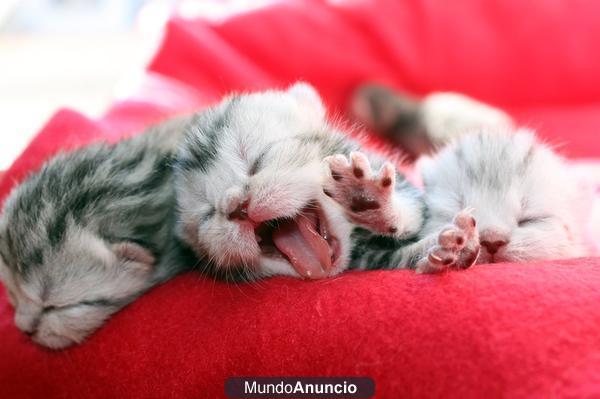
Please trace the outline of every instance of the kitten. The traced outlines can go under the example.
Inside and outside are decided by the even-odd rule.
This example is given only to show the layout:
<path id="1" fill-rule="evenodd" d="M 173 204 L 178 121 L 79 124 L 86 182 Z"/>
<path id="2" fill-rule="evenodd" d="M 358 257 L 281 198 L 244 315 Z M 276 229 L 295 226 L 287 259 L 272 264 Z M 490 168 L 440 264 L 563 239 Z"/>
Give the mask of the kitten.
<path id="1" fill-rule="evenodd" d="M 185 264 L 180 257 L 184 252 L 172 238 L 175 205 L 171 163 L 184 120 L 173 120 L 142 135 L 113 145 L 100 143 L 66 154 L 61 154 L 44 164 L 39 172 L 33 174 L 11 192 L 5 203 L 0 223 L 0 277 L 15 308 L 15 324 L 36 342 L 54 350 L 81 342 L 110 316 L 152 286 L 167 279 L 182 270 Z"/>
<path id="2" fill-rule="evenodd" d="M 413 239 L 422 227 L 425 214 L 421 193 L 388 163 L 373 155 L 365 156 L 357 143 L 339 132 L 327 122 L 325 108 L 319 96 L 311 86 L 299 82 L 285 91 L 272 91 L 230 97 L 214 108 L 200 115 L 183 140 L 175 166 L 175 179 L 179 212 L 177 233 L 206 263 L 207 272 L 229 279 L 250 279 L 273 275 L 288 275 L 307 278 L 320 278 L 336 274 L 348 268 L 349 263 L 360 264 L 361 252 L 355 249 L 379 236 L 387 248 L 400 248 L 405 240 Z M 373 173 L 371 163 L 378 171 Z M 358 226 L 368 230 L 357 231 Z"/>
<path id="3" fill-rule="evenodd" d="M 422 172 L 429 215 L 421 236 L 435 235 L 449 223 L 459 210 L 471 208 L 470 215 L 477 221 L 467 235 L 451 226 L 444 232 L 445 241 L 431 247 L 428 262 L 421 263 L 420 271 L 433 271 L 455 266 L 464 267 L 464 260 L 457 256 L 461 251 L 474 254 L 477 249 L 477 234 L 481 248 L 476 263 L 515 262 L 568 258 L 586 255 L 586 247 L 584 243 L 584 231 L 586 212 L 586 196 L 580 189 L 564 161 L 547 146 L 539 142 L 532 132 L 522 129 L 514 131 L 504 131 L 486 130 L 463 137 L 433 158 L 423 160 L 420 166 Z"/>
<path id="4" fill-rule="evenodd" d="M 405 93 L 395 92 L 384 86 L 373 84 L 367 84 L 357 89 L 352 100 L 351 113 L 358 121 L 400 147 L 414 159 L 442 147 L 458 135 L 483 127 L 506 128 L 513 126 L 512 119 L 503 111 L 461 94 L 449 92 L 434 92 L 419 100 Z"/>

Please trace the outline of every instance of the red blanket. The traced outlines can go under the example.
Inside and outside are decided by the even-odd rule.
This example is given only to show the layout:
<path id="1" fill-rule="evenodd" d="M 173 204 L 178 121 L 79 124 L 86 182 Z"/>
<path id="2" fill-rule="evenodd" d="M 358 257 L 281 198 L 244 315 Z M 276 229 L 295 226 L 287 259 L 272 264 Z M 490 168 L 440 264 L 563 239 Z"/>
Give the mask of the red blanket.
<path id="1" fill-rule="evenodd" d="M 352 272 L 331 280 L 310 282 L 278 277 L 249 286 L 233 286 L 206 280 L 191 272 L 157 288 L 116 315 L 86 343 L 62 352 L 50 352 L 31 343 L 12 323 L 13 312 L 0 288 L 0 398 L 41 397 L 175 397 L 206 398 L 222 396 L 225 377 L 251 375 L 371 376 L 376 382 L 377 397 L 600 397 L 600 258 L 553 262 L 487 265 L 437 276 L 416 275 L 409 271 Z M 317 85 L 335 114 L 343 111 L 352 86 L 366 79 L 376 79 L 420 94 L 433 90 L 457 90 L 508 108 L 518 121 L 537 128 L 550 141 L 564 143 L 563 150 L 570 157 L 599 157 L 600 99 L 600 25 L 596 24 L 600 5 L 594 2 L 505 2 L 484 6 L 477 0 L 459 2 L 391 1 L 375 4 L 358 0 L 335 6 L 316 1 L 275 5 L 216 24 L 175 19 L 169 23 L 164 42 L 150 66 L 150 78 L 139 96 L 115 105 L 104 117 L 93 121 L 73 111 L 61 111 L 49 122 L 0 182 L 0 198 L 4 198 L 12 186 L 54 153 L 101 139 L 116 140 L 168 115 L 211 103 L 230 90 L 257 89 L 282 85 L 300 78 Z"/>

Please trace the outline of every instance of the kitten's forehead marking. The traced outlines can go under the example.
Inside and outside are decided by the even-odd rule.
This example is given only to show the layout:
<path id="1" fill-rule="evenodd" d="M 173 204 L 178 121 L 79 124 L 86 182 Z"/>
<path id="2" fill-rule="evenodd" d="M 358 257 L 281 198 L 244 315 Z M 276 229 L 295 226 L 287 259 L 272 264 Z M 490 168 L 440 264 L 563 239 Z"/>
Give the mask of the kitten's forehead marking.
<path id="1" fill-rule="evenodd" d="M 255 175 L 261 168 L 262 170 L 264 160 L 268 151 L 268 147 L 260 153 L 253 162 L 249 169 L 248 174 L 251 176 Z"/>
<path id="2" fill-rule="evenodd" d="M 459 164 L 463 165 L 464 172 L 473 185 L 477 187 L 484 185 L 494 190 L 502 190 L 511 185 L 515 180 L 525 175 L 533 160 L 536 149 L 534 143 L 525 136 L 521 140 L 518 136 L 508 137 L 504 136 L 500 133 L 476 134 L 476 142 L 470 142 L 477 145 L 468 149 L 469 141 L 467 140 L 464 145 L 459 145 L 454 148 L 454 154 Z M 465 149 L 469 151 L 469 155 L 465 153 Z"/>
<path id="3" fill-rule="evenodd" d="M 195 117 L 190 124 L 186 127 L 185 142 L 186 142 L 185 149 L 175 161 L 175 167 L 180 170 L 186 172 L 195 170 L 199 170 L 204 173 L 213 165 L 217 157 L 222 130 L 226 127 L 230 125 L 233 113 L 240 101 L 240 97 L 231 97 L 223 108 L 211 109 Z"/>

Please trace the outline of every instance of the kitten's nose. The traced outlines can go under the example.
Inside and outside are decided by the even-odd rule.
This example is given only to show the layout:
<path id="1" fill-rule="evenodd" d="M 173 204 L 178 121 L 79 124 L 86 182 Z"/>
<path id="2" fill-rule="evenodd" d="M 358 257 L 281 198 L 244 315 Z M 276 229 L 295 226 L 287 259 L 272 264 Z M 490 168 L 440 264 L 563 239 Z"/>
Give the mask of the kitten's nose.
<path id="1" fill-rule="evenodd" d="M 506 245 L 507 245 L 508 242 L 503 240 L 500 240 L 492 242 L 486 241 L 480 241 L 481 245 L 483 245 L 489 253 L 493 255 L 494 254 L 502 247 Z"/>
<path id="2" fill-rule="evenodd" d="M 234 210 L 228 214 L 228 219 L 233 220 L 244 220 L 248 219 L 248 210 L 249 200 L 247 199 L 241 202 L 240 202 Z"/>
<path id="3" fill-rule="evenodd" d="M 491 229 L 481 231 L 480 236 L 480 244 L 486 248 L 487 252 L 492 255 L 497 253 L 500 248 L 505 246 L 509 243 L 509 239 L 508 234 L 502 232 L 497 230 Z"/>

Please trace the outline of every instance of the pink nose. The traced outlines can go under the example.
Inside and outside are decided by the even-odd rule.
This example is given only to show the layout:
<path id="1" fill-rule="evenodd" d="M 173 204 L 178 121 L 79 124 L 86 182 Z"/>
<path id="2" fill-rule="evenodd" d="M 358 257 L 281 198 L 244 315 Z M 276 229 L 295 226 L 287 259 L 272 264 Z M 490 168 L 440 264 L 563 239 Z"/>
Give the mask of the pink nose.
<path id="1" fill-rule="evenodd" d="M 494 229 L 488 229 L 480 232 L 480 244 L 492 255 L 497 253 L 499 249 L 505 246 L 510 242 L 508 234 L 502 232 Z"/>
<path id="2" fill-rule="evenodd" d="M 502 247 L 506 245 L 507 245 L 508 241 L 503 241 L 500 240 L 492 242 L 486 241 L 480 241 L 481 245 L 485 247 L 488 252 L 493 255 L 494 254 Z"/>

